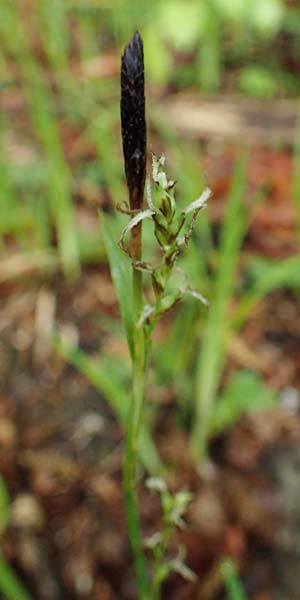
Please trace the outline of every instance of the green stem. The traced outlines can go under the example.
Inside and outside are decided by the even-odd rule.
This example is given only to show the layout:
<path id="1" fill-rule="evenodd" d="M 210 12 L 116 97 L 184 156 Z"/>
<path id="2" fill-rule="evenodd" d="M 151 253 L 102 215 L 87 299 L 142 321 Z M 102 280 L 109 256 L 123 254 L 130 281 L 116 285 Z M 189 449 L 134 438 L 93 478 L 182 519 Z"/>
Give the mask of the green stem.
<path id="1" fill-rule="evenodd" d="M 128 427 L 125 450 L 124 473 L 125 504 L 127 516 L 127 522 L 132 550 L 137 581 L 139 600 L 148 600 L 149 596 L 149 590 L 145 556 L 143 551 L 139 517 L 138 510 L 136 489 L 137 479 L 136 475 L 137 465 L 137 446 L 145 394 L 145 383 L 147 364 L 147 344 L 144 326 L 139 326 L 139 321 L 142 305 L 142 272 L 133 268 L 133 291 L 134 313 L 135 320 L 134 325 L 134 348 L 132 370 L 132 395 L 129 414 Z"/>

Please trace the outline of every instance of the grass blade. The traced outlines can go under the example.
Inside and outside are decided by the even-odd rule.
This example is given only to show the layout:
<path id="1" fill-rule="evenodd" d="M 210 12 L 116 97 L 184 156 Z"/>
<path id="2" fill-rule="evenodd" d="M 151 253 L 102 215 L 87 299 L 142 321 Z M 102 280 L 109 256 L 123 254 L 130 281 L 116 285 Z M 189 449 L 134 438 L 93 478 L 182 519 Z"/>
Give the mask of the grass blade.
<path id="1" fill-rule="evenodd" d="M 240 370 L 232 374 L 223 392 L 219 397 L 211 418 L 210 429 L 212 433 L 218 435 L 224 430 L 229 427 L 244 414 L 266 409 L 275 404 L 276 400 L 276 393 L 267 387 L 259 375 L 247 370 Z"/>
<path id="2" fill-rule="evenodd" d="M 31 598 L 21 583 L 16 576 L 4 557 L 0 551 L 0 589 L 3 595 L 2 597 L 8 600 L 31 600 Z"/>
<path id="3" fill-rule="evenodd" d="M 232 321 L 233 328 L 237 331 L 241 327 L 257 304 L 262 300 L 265 295 L 277 289 L 284 288 L 290 289 L 294 291 L 298 291 L 300 287 L 299 272 L 299 257 L 296 255 L 277 261 L 272 261 L 259 258 L 250 261 L 250 277 L 252 270 L 254 278 L 254 283 L 251 289 L 242 297 L 237 306 Z"/>
<path id="4" fill-rule="evenodd" d="M 72 347 L 64 342 L 59 336 L 55 336 L 53 341 L 55 350 L 76 368 L 80 372 L 84 375 L 93 386 L 104 396 L 121 423 L 126 424 L 128 416 L 128 407 L 129 397 L 124 388 L 123 382 L 118 381 L 118 374 L 111 361 L 109 361 L 109 366 L 105 360 L 95 362 L 79 349 Z M 162 472 L 162 465 L 149 431 L 145 424 L 142 424 L 138 445 L 140 457 L 149 474 L 158 474 Z"/>
<path id="5" fill-rule="evenodd" d="M 131 280 L 131 270 L 129 262 L 116 243 L 118 236 L 115 225 L 116 221 L 102 214 L 101 216 L 102 226 L 102 233 L 110 268 L 112 278 L 118 301 L 122 319 L 131 355 L 133 352 L 133 304 Z"/>
<path id="6" fill-rule="evenodd" d="M 4 480 L 0 474 L 0 535 L 4 532 L 8 523 L 9 515 L 9 497 L 7 489 Z"/>
<path id="7" fill-rule="evenodd" d="M 222 372 L 226 348 L 228 313 L 229 304 L 233 294 L 235 283 L 235 272 L 238 261 L 240 248 L 245 230 L 246 222 L 246 214 L 243 203 L 246 177 L 246 157 L 243 153 L 236 164 L 221 236 L 218 267 L 212 297 L 211 306 L 203 336 L 202 346 L 197 365 L 196 386 L 195 424 L 192 434 L 192 445 L 196 458 L 202 457 L 206 447 L 207 438 L 209 434 L 209 425 L 216 395 Z"/>
<path id="8" fill-rule="evenodd" d="M 72 193 L 71 176 L 65 160 L 55 117 L 55 110 L 53 97 L 45 82 L 45 76 L 41 67 L 31 50 L 29 39 L 17 7 L 12 3 L 6 3 L 0 7 L 0 32 L 4 40 L 6 48 L 14 57 L 20 69 L 30 117 L 37 136 L 41 144 L 48 171 L 48 197 L 57 232 L 59 249 L 63 267 L 66 274 L 77 274 L 80 268 L 79 261 L 77 238 L 72 203 Z"/>
<path id="9" fill-rule="evenodd" d="M 246 594 L 240 579 L 237 573 L 234 565 L 231 560 L 226 558 L 222 560 L 221 567 L 221 571 L 225 582 L 225 586 L 227 591 L 229 600 L 247 600 Z"/>

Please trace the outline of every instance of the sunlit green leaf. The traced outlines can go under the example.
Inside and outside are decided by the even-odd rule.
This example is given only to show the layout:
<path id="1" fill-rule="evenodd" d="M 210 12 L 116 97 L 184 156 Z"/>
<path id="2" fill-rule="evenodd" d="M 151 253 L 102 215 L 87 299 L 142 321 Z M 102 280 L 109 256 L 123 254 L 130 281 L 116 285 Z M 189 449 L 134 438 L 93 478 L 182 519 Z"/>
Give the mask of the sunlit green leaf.
<path id="1" fill-rule="evenodd" d="M 160 21 L 159 23 L 163 36 L 172 43 L 173 47 L 182 50 L 189 50 L 194 47 L 199 38 L 199 28 L 201 21 L 201 15 L 203 3 L 195 2 L 188 2 L 184 0 L 167 0 L 161 4 L 160 17 Z"/>
<path id="2" fill-rule="evenodd" d="M 251 20 L 253 24 L 261 33 L 270 35 L 274 35 L 278 30 L 282 22 L 284 14 L 284 3 L 280 0 L 259 0 L 259 2 L 252 2 Z"/>
<path id="3" fill-rule="evenodd" d="M 239 86 L 242 91 L 250 96 L 265 99 L 272 98 L 280 88 L 275 77 L 269 69 L 256 65 L 249 65 L 242 70 L 239 79 Z"/>

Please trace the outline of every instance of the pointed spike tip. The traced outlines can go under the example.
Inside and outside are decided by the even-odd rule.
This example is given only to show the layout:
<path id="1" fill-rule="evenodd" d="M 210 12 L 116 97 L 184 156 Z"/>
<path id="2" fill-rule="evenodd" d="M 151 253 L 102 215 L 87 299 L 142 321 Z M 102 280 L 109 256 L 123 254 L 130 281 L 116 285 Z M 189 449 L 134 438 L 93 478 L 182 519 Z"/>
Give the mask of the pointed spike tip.
<path id="1" fill-rule="evenodd" d="M 136 75 L 140 72 L 141 68 L 141 64 L 143 67 L 143 42 L 141 37 L 138 31 L 136 31 L 128 43 L 125 47 L 122 57 L 122 67 L 124 67 L 131 76 Z"/>

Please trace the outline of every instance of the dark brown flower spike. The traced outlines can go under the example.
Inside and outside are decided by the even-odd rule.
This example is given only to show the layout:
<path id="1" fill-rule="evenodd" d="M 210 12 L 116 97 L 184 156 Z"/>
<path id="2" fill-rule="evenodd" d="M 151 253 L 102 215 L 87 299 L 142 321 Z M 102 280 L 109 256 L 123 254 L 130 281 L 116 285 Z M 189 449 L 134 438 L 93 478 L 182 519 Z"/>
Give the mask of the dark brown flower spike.
<path id="1" fill-rule="evenodd" d="M 145 109 L 143 44 L 140 34 L 136 32 L 131 39 L 125 48 L 122 58 L 121 75 L 121 117 L 123 149 L 126 179 L 129 192 L 130 206 L 131 210 L 138 210 L 142 208 L 146 170 L 146 132 Z"/>

